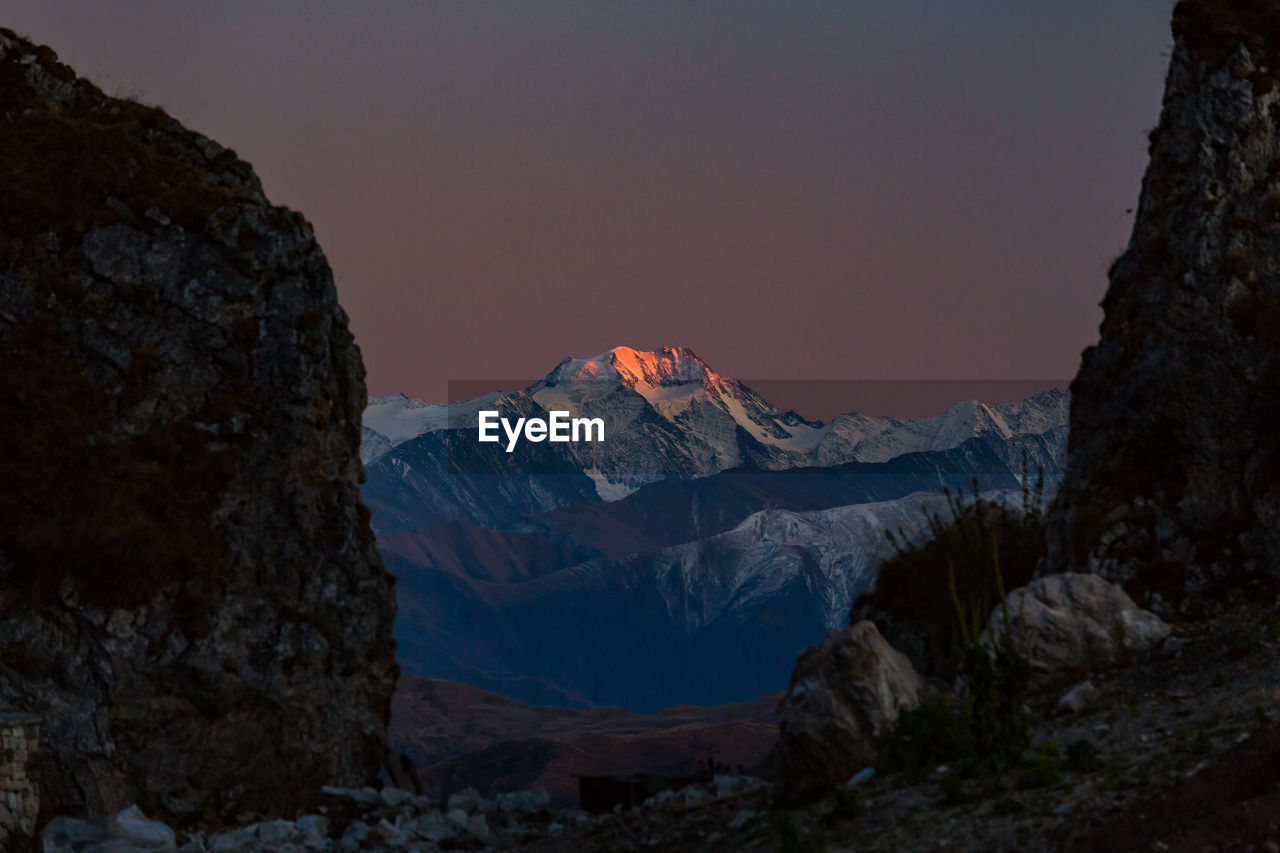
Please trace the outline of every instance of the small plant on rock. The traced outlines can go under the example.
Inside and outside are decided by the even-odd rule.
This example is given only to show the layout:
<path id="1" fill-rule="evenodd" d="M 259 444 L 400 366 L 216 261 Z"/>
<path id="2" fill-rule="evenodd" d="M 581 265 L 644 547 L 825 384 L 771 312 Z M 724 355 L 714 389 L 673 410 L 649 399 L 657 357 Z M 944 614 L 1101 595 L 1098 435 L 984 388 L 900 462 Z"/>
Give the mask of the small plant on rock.
<path id="1" fill-rule="evenodd" d="M 1030 717 L 1024 702 L 1030 679 L 1030 667 L 1024 651 L 1018 647 L 1011 618 L 1005 610 L 1005 630 L 991 648 L 978 640 L 984 615 L 980 609 L 963 606 L 952 569 L 948 576 L 948 585 L 963 646 L 960 671 L 967 691 L 963 701 L 937 696 L 927 698 L 915 708 L 899 714 L 891 731 L 879 740 L 880 755 L 878 765 L 885 772 L 904 772 L 910 781 L 922 781 L 934 769 L 943 763 L 964 762 L 964 769 L 950 772 L 946 778 L 958 787 L 965 778 L 998 776 L 1018 762 L 1030 741 Z M 996 590 L 1003 601 L 1004 587 L 1000 569 L 998 541 L 992 543 L 990 564 Z"/>
<path id="2" fill-rule="evenodd" d="M 1091 742 L 1083 737 L 1072 742 L 1067 748 L 1065 766 L 1067 770 L 1075 772 L 1089 772 L 1098 768 L 1101 764 L 1098 754 L 1098 748 Z"/>
<path id="3" fill-rule="evenodd" d="M 797 825 L 790 813 L 783 811 L 775 811 L 770 818 L 778 838 L 780 853 L 825 853 L 829 848 L 829 839 L 823 830 L 805 834 Z"/>
<path id="4" fill-rule="evenodd" d="M 900 713 L 892 730 L 879 741 L 878 770 L 885 773 L 901 772 L 912 782 L 922 782 L 939 764 L 968 759 L 974 752 L 971 725 L 965 708 L 938 695 L 927 698 L 914 708 Z"/>
<path id="5" fill-rule="evenodd" d="M 947 511 L 939 512 L 924 511 L 927 537 L 918 543 L 904 531 L 886 533 L 894 553 L 880 565 L 873 589 L 856 600 L 851 618 L 868 618 L 900 625 L 922 642 L 922 660 L 916 662 L 924 671 L 950 678 L 959 672 L 966 643 L 961 640 L 966 630 L 976 635 L 1003 598 L 990 564 L 994 546 L 998 543 L 1003 561 L 1003 579 L 1018 587 L 1028 583 L 1044 551 L 1045 525 L 1043 472 L 1037 477 L 1031 476 L 1024 459 L 1022 475 L 1023 488 L 1020 508 L 982 496 L 976 479 L 969 496 L 947 490 Z M 966 597 L 959 608 L 940 593 L 950 581 L 959 584 Z"/>
<path id="6" fill-rule="evenodd" d="M 825 816 L 825 820 L 828 825 L 834 825 L 843 821 L 851 820 L 861 815 L 861 808 L 858 798 L 854 791 L 847 787 L 841 787 L 836 790 L 833 807 Z"/>
<path id="7" fill-rule="evenodd" d="M 994 650 L 987 648 L 961 618 L 962 635 L 965 645 L 962 672 L 969 695 L 970 728 L 974 743 L 974 758 L 982 775 L 999 774 L 1017 762 L 1030 742 L 1030 718 L 1024 703 L 1030 680 L 1030 667 L 1025 652 L 1018 647 L 1007 606 L 1001 604 L 1005 628 L 996 641 Z M 992 547 L 992 564 L 996 588 L 1002 602 L 1006 596 L 999 561 L 999 544 L 997 540 Z M 953 575 L 950 576 L 950 591 L 958 615 L 962 610 Z"/>
<path id="8" fill-rule="evenodd" d="M 1006 797 L 993 804 L 990 811 L 991 816 L 996 817 L 1006 817 L 1020 814 L 1026 811 L 1026 806 L 1021 802 L 1010 797 Z"/>
<path id="9" fill-rule="evenodd" d="M 1062 766 L 1058 753 L 1058 749 L 1055 742 L 1047 740 L 1041 744 L 1037 759 L 1033 765 L 1019 774 L 1016 783 L 1019 790 L 1026 790 L 1046 787 L 1056 784 L 1061 778 Z"/>
<path id="10" fill-rule="evenodd" d="M 1208 752 L 1212 749 L 1212 742 L 1203 724 L 1198 726 L 1194 737 L 1189 745 L 1189 751 L 1195 755 L 1202 755 Z"/>

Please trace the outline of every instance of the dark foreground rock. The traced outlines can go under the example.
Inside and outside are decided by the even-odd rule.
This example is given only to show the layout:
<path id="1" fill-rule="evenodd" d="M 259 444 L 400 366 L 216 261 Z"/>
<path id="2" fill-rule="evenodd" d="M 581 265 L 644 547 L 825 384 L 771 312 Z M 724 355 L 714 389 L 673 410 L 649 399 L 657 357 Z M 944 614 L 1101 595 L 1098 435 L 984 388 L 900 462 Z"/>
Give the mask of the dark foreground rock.
<path id="1" fill-rule="evenodd" d="M 797 803 L 818 797 L 846 782 L 855 773 L 876 760 L 875 738 L 891 725 L 899 711 L 917 706 L 924 686 L 907 658 L 887 644 L 872 622 L 866 621 L 831 632 L 824 640 L 807 648 L 797 660 L 788 690 L 779 704 L 779 742 L 777 750 L 777 794 L 781 802 Z"/>
<path id="2" fill-rule="evenodd" d="M 1099 344 L 1086 351 L 1072 389 L 1069 458 L 1049 529 L 1050 554 L 1043 572 L 1094 571 L 1123 584 L 1142 603 L 1167 616 L 1179 607 L 1189 614 L 1247 584 L 1258 593 L 1275 591 L 1280 575 L 1280 341 L 1280 59 L 1280 14 L 1272 4 L 1234 0 L 1184 0 L 1175 7 L 1173 47 L 1160 122 L 1151 135 L 1151 154 L 1130 244 L 1111 269 Z"/>
<path id="3" fill-rule="evenodd" d="M 384 757 L 389 703 L 396 675 L 391 628 L 396 602 L 358 497 L 360 420 L 366 397 L 363 368 L 323 254 L 303 216 L 269 203 L 250 167 L 229 150 L 185 128 L 159 110 L 107 97 L 42 48 L 0 30 L 0 339 L 0 705 L 42 716 L 40 759 L 33 768 L 44 814 L 113 814 L 136 802 L 146 814 L 180 824 L 288 812 L 318 797 L 323 784 L 363 785 L 374 777 Z"/>

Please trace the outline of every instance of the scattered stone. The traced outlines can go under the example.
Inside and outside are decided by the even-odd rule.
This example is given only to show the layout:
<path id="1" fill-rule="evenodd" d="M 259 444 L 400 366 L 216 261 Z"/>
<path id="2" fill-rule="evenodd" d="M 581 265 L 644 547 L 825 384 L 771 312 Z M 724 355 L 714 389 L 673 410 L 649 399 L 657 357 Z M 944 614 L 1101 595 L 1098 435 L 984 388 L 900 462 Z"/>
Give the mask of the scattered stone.
<path id="1" fill-rule="evenodd" d="M 108 210 L 120 217 L 124 219 L 131 219 L 133 215 L 132 211 L 128 204 L 120 199 L 113 196 L 107 199 L 105 205 Z"/>
<path id="2" fill-rule="evenodd" d="M 264 845 L 278 845 L 294 839 L 298 834 L 298 829 L 295 823 L 284 820 L 275 820 L 257 824 L 257 840 Z"/>
<path id="3" fill-rule="evenodd" d="M 370 833 L 369 827 L 365 824 L 359 821 L 354 821 L 347 828 L 343 834 L 341 841 L 344 848 L 357 849 L 366 842 Z"/>
<path id="4" fill-rule="evenodd" d="M 256 829 L 251 826 L 234 830 L 215 836 L 209 840 L 209 850 L 213 853 L 231 853 L 242 850 L 250 849 L 251 845 L 256 846 Z"/>
<path id="5" fill-rule="evenodd" d="M 733 791 L 733 777 L 726 775 L 716 775 L 714 778 L 715 796 L 722 797 L 730 795 Z"/>
<path id="6" fill-rule="evenodd" d="M 323 815 L 303 815 L 294 820 L 277 819 L 265 820 L 207 836 L 195 831 L 178 840 L 173 829 L 132 807 L 105 821 L 89 822 L 60 816 L 50 821 L 41 838 L 41 853 L 339 853 L 363 851 L 415 851 L 427 853 L 441 849 L 500 849 L 536 845 L 551 838 L 564 839 L 571 832 L 590 831 L 598 822 L 580 810 L 551 810 L 546 790 L 511 792 L 489 801 L 469 791 L 453 802 L 475 807 L 469 814 L 462 807 L 442 812 L 438 804 L 424 797 L 392 795 L 367 808 L 368 792 L 362 789 L 331 788 L 327 795 L 359 808 L 337 812 L 348 816 L 339 836 L 330 836 L 330 818 Z M 738 792 L 765 788 L 760 781 L 749 777 L 723 775 L 669 794 L 670 806 L 698 803 L 714 804 L 717 791 Z M 618 819 L 614 816 L 601 818 L 605 825 Z M 664 815 L 657 819 L 670 823 L 673 815 Z M 717 830 L 723 828 L 726 818 L 714 825 Z M 506 808 L 498 811 L 499 800 Z"/>
<path id="7" fill-rule="evenodd" d="M 1091 681 L 1086 680 L 1075 686 L 1060 698 L 1056 706 L 1057 713 L 1080 713 L 1096 709 L 1101 703 L 1101 694 Z"/>
<path id="8" fill-rule="evenodd" d="M 167 227 L 172 224 L 172 220 L 156 207 L 149 207 L 144 213 L 144 217 L 148 220 L 162 227 Z"/>
<path id="9" fill-rule="evenodd" d="M 105 840 L 107 836 L 106 827 L 100 824 L 64 816 L 56 816 L 46 825 L 41 835 L 44 851 L 76 850 L 85 845 Z"/>
<path id="10" fill-rule="evenodd" d="M 695 785 L 686 787 L 679 792 L 679 798 L 683 805 L 691 805 L 707 799 L 711 798 L 712 794 L 700 786 Z"/>
<path id="11" fill-rule="evenodd" d="M 329 824 L 327 818 L 317 815 L 308 815 L 299 818 L 296 823 L 303 841 L 309 845 L 318 845 L 328 836 Z"/>
<path id="12" fill-rule="evenodd" d="M 846 782 L 857 769 L 875 763 L 875 738 L 890 726 L 900 710 L 918 705 L 923 685 L 907 658 L 887 644 L 872 622 L 866 621 L 830 633 L 824 640 L 803 650 L 793 670 L 788 691 L 778 707 L 780 733 L 776 795 L 781 803 L 796 803 L 816 799 Z"/>
<path id="13" fill-rule="evenodd" d="M 450 795 L 447 802 L 447 810 L 451 811 L 459 809 L 468 814 L 477 810 L 481 798 L 478 792 L 473 788 L 467 788 L 460 792 L 457 792 Z"/>
<path id="14" fill-rule="evenodd" d="M 871 780 L 875 778 L 876 771 L 874 766 L 867 766 L 852 776 L 846 784 L 846 787 L 855 787 Z"/>
<path id="15" fill-rule="evenodd" d="M 489 837 L 490 831 L 486 817 L 482 814 L 473 814 L 468 818 L 467 825 L 468 832 L 473 836 L 483 841 Z"/>
<path id="16" fill-rule="evenodd" d="M 384 817 L 379 820 L 376 826 L 376 833 L 381 842 L 391 847 L 405 847 L 410 841 L 411 832 L 402 815 L 397 815 L 393 822 Z"/>
<path id="17" fill-rule="evenodd" d="M 339 799 L 364 808 L 375 808 L 382 804 L 382 798 L 378 791 L 370 787 L 366 787 L 362 789 L 344 788 L 329 786 L 323 786 L 322 791 L 325 795 Z"/>
<path id="18" fill-rule="evenodd" d="M 647 808 L 661 808 L 669 806 L 678 799 L 678 795 L 676 791 L 669 789 L 658 793 L 648 798 L 643 802 L 642 807 Z"/>
<path id="19" fill-rule="evenodd" d="M 137 847 L 149 850 L 164 851 L 175 851 L 177 847 L 175 831 L 167 825 L 159 821 L 148 819 L 141 809 L 134 805 L 123 810 L 108 821 L 107 832 L 110 837 L 128 842 Z"/>
<path id="20" fill-rule="evenodd" d="M 392 808 L 396 808 L 413 799 L 415 795 L 408 791 L 402 789 L 391 787 L 383 789 L 380 793 L 380 797 L 382 804 Z"/>
<path id="21" fill-rule="evenodd" d="M 434 842 L 438 842 L 456 837 L 456 831 L 454 823 L 448 820 L 444 814 L 437 812 L 425 816 L 417 821 L 415 831 L 420 838 Z"/>

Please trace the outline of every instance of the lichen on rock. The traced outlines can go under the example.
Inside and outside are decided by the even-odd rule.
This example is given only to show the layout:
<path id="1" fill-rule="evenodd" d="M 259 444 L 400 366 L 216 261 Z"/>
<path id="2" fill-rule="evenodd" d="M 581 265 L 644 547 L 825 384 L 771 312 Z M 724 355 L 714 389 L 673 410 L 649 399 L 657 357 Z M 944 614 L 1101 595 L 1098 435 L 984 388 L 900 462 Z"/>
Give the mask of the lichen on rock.
<path id="1" fill-rule="evenodd" d="M 364 785 L 384 761 L 389 704 L 397 672 L 391 630 L 395 607 L 393 581 L 382 567 L 357 488 L 363 476 L 358 449 L 365 392 L 363 367 L 323 254 L 303 216 L 268 202 L 251 168 L 232 152 L 152 108 L 106 96 L 44 49 L 0 29 L 0 332 L 0 484 L 0 704 L 43 715 L 42 759 L 35 768 L 44 814 L 106 815 L 132 804 L 176 825 L 225 821 L 243 813 L 279 814 L 313 801 L 324 784 Z"/>

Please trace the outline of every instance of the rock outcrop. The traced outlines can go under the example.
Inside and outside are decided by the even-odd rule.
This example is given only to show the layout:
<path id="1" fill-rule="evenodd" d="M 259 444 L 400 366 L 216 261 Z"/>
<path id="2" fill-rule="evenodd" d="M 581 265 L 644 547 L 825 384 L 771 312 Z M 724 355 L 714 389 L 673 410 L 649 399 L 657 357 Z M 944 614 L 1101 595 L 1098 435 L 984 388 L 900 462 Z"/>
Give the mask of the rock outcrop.
<path id="1" fill-rule="evenodd" d="M 1080 573 L 1066 573 L 1041 578 L 1008 594 L 1003 603 L 995 608 L 979 641 L 988 646 L 998 645 L 1010 637 L 1015 648 L 1026 655 L 1034 680 L 1045 682 L 1116 666 L 1157 648 L 1169 634 L 1170 629 L 1158 616 L 1137 606 L 1122 589 L 1097 575 Z"/>
<path id="2" fill-rule="evenodd" d="M 1246 0 L 1182 0 L 1173 12 L 1174 43 L 1160 123 L 1151 134 L 1150 159 L 1130 244 L 1111 269 L 1099 344 L 1086 351 L 1073 385 L 1068 466 L 1055 504 L 1043 572 L 1094 571 L 1122 584 L 1142 602 L 1164 613 L 1196 611 L 1228 590 L 1259 583 L 1272 595 L 1280 583 L 1280 272 L 1280 9 Z"/>
<path id="3" fill-rule="evenodd" d="M 781 803 L 796 803 L 820 797 L 848 781 L 852 775 L 875 760 L 875 737 L 883 733 L 902 711 L 918 705 L 924 685 L 906 657 L 888 645 L 871 621 L 832 631 L 824 640 L 805 649 L 797 659 L 787 692 L 778 706 L 780 738 L 777 750 L 777 773 L 775 793 Z"/>
<path id="4" fill-rule="evenodd" d="M 105 96 L 42 48 L 0 29 L 0 363 L 0 705 L 44 718 L 36 775 L 43 814 L 106 815 L 132 804 L 174 825 L 217 823 L 245 813 L 288 814 L 318 796 L 323 784 L 366 785 L 384 759 L 389 704 L 397 672 L 391 630 L 395 607 L 393 581 L 382 567 L 358 492 L 361 415 L 366 399 L 361 359 L 339 305 L 328 264 L 303 216 L 270 204 L 251 168 L 222 146 L 181 126 L 159 110 Z"/>

